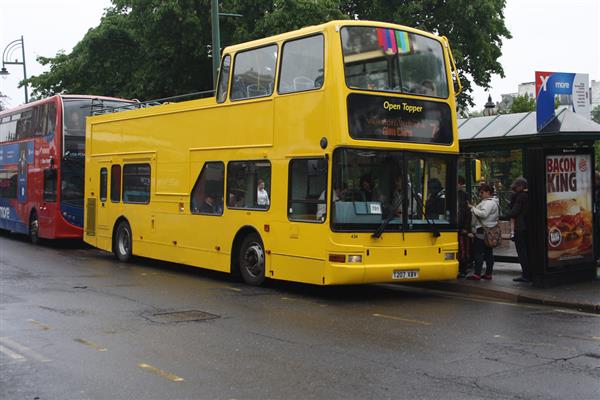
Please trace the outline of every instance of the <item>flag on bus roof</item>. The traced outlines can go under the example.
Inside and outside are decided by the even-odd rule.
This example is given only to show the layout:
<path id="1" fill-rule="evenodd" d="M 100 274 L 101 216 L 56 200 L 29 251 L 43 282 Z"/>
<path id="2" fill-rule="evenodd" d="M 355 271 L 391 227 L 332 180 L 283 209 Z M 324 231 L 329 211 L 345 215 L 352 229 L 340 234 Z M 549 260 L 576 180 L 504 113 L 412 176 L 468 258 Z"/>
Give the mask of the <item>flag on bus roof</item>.
<path id="1" fill-rule="evenodd" d="M 395 29 L 381 28 L 376 28 L 377 32 L 378 40 L 379 45 L 383 48 L 384 52 L 388 53 L 397 54 L 405 54 L 410 53 L 411 49 L 409 37 L 407 32 L 394 30 Z"/>

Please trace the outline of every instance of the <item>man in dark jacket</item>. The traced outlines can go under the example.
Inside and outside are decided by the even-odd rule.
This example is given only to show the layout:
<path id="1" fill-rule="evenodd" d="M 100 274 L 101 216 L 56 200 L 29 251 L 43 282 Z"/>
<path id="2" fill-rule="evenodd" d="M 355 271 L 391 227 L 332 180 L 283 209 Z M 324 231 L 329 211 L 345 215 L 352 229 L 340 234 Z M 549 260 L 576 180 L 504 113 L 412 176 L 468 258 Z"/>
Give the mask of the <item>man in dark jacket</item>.
<path id="1" fill-rule="evenodd" d="M 513 192 L 510 203 L 507 215 L 511 220 L 511 226 L 513 230 L 515 244 L 519 260 L 522 270 L 522 276 L 514 279 L 515 282 L 530 282 L 531 280 L 528 252 L 527 225 L 528 213 L 529 213 L 528 204 L 528 197 L 527 180 L 520 176 L 512 183 L 511 188 Z"/>

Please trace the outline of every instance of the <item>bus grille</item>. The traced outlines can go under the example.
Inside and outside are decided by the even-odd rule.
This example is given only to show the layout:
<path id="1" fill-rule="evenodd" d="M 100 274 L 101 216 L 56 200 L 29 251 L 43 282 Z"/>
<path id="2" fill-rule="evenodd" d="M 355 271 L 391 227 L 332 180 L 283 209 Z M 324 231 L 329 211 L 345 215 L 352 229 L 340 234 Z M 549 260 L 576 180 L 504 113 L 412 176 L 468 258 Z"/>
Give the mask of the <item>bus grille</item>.
<path id="1" fill-rule="evenodd" d="M 86 219 L 86 234 L 89 236 L 94 236 L 96 227 L 96 198 L 88 198 L 86 208 L 87 208 Z"/>

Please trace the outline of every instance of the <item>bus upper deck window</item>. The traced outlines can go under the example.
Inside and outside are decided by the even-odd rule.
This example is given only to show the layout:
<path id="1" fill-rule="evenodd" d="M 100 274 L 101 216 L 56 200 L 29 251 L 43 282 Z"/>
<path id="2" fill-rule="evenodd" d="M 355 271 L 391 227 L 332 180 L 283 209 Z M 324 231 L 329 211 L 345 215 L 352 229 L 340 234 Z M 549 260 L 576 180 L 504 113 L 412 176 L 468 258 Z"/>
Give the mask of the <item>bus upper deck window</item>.
<path id="1" fill-rule="evenodd" d="M 217 102 L 220 103 L 224 102 L 226 100 L 228 92 L 229 79 L 230 65 L 231 60 L 229 55 L 226 55 L 223 59 L 221 66 L 221 70 L 219 76 L 219 80 L 217 94 Z"/>
<path id="2" fill-rule="evenodd" d="M 323 86 L 324 56 L 323 35 L 314 36 L 290 41 L 285 43 L 282 51 L 281 74 L 279 82 L 279 93 L 282 94 L 317 89 Z"/>

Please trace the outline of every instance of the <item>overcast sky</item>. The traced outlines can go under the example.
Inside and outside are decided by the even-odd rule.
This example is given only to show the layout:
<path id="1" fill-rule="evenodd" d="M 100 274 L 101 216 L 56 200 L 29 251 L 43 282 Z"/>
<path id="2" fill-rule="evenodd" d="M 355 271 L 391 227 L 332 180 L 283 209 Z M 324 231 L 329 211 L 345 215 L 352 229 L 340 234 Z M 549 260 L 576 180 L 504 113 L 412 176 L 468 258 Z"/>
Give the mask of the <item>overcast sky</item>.
<path id="1" fill-rule="evenodd" d="M 533 81 L 535 71 L 573 72 L 589 74 L 591 80 L 600 80 L 600 0 L 508 0 L 505 13 L 506 24 L 514 37 L 504 42 L 502 49 L 503 55 L 500 60 L 504 68 L 506 77 L 493 76 L 490 93 L 494 101 L 500 101 L 500 94 L 516 92 L 518 83 Z M 54 56 L 60 49 L 70 52 L 75 44 L 83 38 L 87 30 L 98 25 L 105 8 L 110 6 L 110 0 L 0 0 L 0 50 L 4 49 L 10 42 L 23 36 L 25 43 L 27 72 L 28 76 L 41 74 L 45 69 L 35 61 L 37 56 Z M 12 73 L 5 79 L 0 79 L 0 91 L 10 98 L 5 102 L 11 107 L 24 103 L 24 89 L 17 89 L 17 83 L 24 77 L 21 65 L 10 65 L 6 68 Z M 488 98 L 486 92 L 480 88 L 473 93 L 477 109 L 481 109 Z"/>

